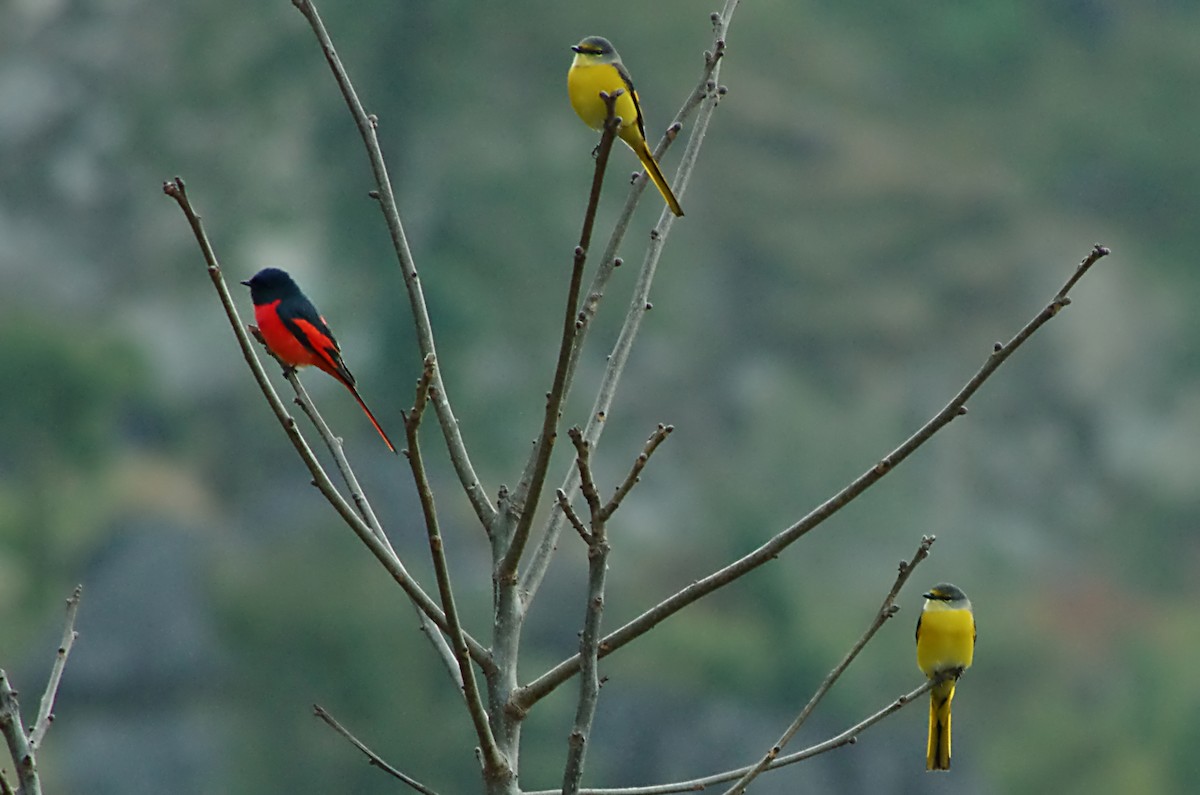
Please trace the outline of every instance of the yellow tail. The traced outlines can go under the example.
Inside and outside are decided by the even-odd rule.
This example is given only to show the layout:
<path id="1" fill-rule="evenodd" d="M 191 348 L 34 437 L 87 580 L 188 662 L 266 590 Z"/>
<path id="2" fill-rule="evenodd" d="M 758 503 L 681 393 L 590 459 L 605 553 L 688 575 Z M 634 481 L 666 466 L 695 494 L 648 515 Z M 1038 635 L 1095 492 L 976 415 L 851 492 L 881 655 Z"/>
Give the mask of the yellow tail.
<path id="1" fill-rule="evenodd" d="M 949 770 L 951 766 L 951 704 L 955 687 L 954 679 L 935 686 L 931 691 L 928 741 L 927 748 L 927 770 Z"/>
<path id="2" fill-rule="evenodd" d="M 666 202 L 667 206 L 675 216 L 681 217 L 685 214 L 666 180 L 645 141 L 639 134 L 636 125 L 622 130 L 629 129 L 633 131 L 632 141 L 622 135 L 622 139 L 626 141 L 637 155 L 646 171 Z"/>

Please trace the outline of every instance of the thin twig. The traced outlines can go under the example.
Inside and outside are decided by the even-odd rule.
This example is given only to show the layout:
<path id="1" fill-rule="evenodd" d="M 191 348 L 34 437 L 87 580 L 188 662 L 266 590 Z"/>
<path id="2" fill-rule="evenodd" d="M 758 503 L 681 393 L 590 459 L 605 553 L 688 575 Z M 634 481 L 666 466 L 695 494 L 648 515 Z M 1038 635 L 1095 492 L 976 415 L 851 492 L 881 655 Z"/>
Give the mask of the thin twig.
<path id="1" fill-rule="evenodd" d="M 601 509 L 601 517 L 604 521 L 610 518 L 640 479 L 641 473 L 648 462 L 650 457 L 661 444 L 673 432 L 674 427 L 670 425 L 659 424 L 654 432 L 647 441 L 642 451 L 636 459 L 624 481 L 618 486 L 614 495 Z"/>
<path id="2" fill-rule="evenodd" d="M 346 739 L 368 758 L 369 763 L 396 778 L 423 795 L 439 795 L 436 791 L 424 785 L 393 767 L 376 754 L 336 720 L 331 714 L 318 704 L 313 705 L 314 714 Z"/>
<path id="3" fill-rule="evenodd" d="M 900 562 L 897 577 L 868 628 L 840 662 L 829 673 L 796 718 L 779 739 L 757 764 L 750 769 L 736 784 L 726 791 L 725 795 L 741 795 L 753 780 L 773 762 L 811 714 L 817 705 L 876 633 L 899 609 L 895 601 L 901 589 L 906 583 L 917 565 L 927 558 L 931 547 L 935 540 L 935 536 L 924 536 L 911 560 Z"/>
<path id="4" fill-rule="evenodd" d="M 435 356 L 430 354 L 425 357 L 423 373 L 418 382 L 413 409 L 403 417 L 407 441 L 406 457 L 409 462 L 423 512 L 440 597 L 462 682 L 462 693 L 476 732 L 487 768 L 491 771 L 504 771 L 509 764 L 497 746 L 477 681 L 453 594 L 452 581 L 441 535 L 434 497 L 425 469 L 419 442 L 419 430 L 431 386 L 436 376 Z"/>
<path id="5" fill-rule="evenodd" d="M 698 161 L 698 153 L 722 91 L 718 86 L 719 70 L 731 17 L 740 0 L 726 0 L 725 9 L 712 15 L 714 30 L 713 50 L 705 53 L 705 64 L 698 86 L 691 92 L 656 150 L 656 159 L 660 157 L 692 112 L 700 111 L 675 177 L 674 193 L 683 198 L 687 183 Z M 624 358 L 614 359 L 618 351 L 631 347 L 642 316 L 649 306 L 648 298 L 654 270 L 667 232 L 674 221 L 674 216 L 664 208 L 658 223 L 651 233 L 651 252 L 647 253 L 621 334 L 616 351 L 610 355 L 602 383 L 583 435 L 593 446 L 598 443 L 625 362 Z M 581 347 L 615 267 L 619 264 L 616 253 L 622 242 L 634 209 L 645 187 L 645 180 L 638 180 L 634 185 L 602 258 L 579 315 L 579 326 L 568 369 L 568 387 L 573 376 Z M 544 578 L 564 523 L 561 512 L 552 511 L 537 547 L 522 577 L 521 590 L 525 601 L 529 603 Z M 579 485 L 576 468 L 570 467 L 560 488 L 572 498 Z"/>
<path id="6" fill-rule="evenodd" d="M 787 547 L 823 522 L 882 478 L 955 418 L 966 412 L 966 403 L 1008 357 L 1034 333 L 1070 303 L 1067 293 L 1094 264 L 1110 252 L 1107 248 L 1097 245 L 1050 302 L 1006 344 L 997 343 L 988 359 L 951 400 L 948 404 L 907 440 L 834 495 L 797 522 L 742 558 L 692 583 L 644 612 L 603 639 L 602 648 L 605 654 L 615 651 L 688 605 L 734 581 L 748 572 L 776 558 Z M 515 693 L 514 709 L 526 710 L 577 672 L 580 664 L 579 654 L 560 663 Z"/>
<path id="7" fill-rule="evenodd" d="M 16 771 L 18 782 L 18 792 L 22 795 L 41 795 L 40 783 L 35 756 L 30 746 L 21 717 L 17 691 L 12 688 L 4 670 L 0 668 L 0 731 L 4 736 Z"/>
<path id="8" fill-rule="evenodd" d="M 615 104 L 622 91 L 611 94 L 600 92 L 607 110 L 603 133 L 597 153 L 592 185 L 578 244 L 575 249 L 558 356 L 551 389 L 547 397 L 542 428 L 515 492 L 511 499 L 511 508 L 517 512 L 516 526 L 508 542 L 508 548 L 499 568 L 499 578 L 503 582 L 513 579 L 525 548 L 541 493 L 544 487 L 568 384 L 568 368 L 573 341 L 578 327 L 577 314 L 584 270 L 607 165 L 620 120 L 615 114 Z"/>
<path id="9" fill-rule="evenodd" d="M 377 198 L 396 252 L 408 296 L 416 331 L 417 341 L 423 358 L 436 353 L 431 323 L 413 257 L 406 238 L 388 173 L 376 133 L 377 119 L 366 113 L 313 3 L 309 0 L 293 0 L 293 4 L 305 17 L 317 38 L 366 147 L 377 189 L 372 195 Z M 497 514 L 475 472 L 442 381 L 439 368 L 430 392 L 452 463 L 462 486 L 483 527 L 490 532 Z"/>
<path id="10" fill-rule="evenodd" d="M 899 697 L 880 710 L 835 736 L 802 750 L 780 757 L 773 762 L 768 769 L 772 770 L 796 763 L 843 746 L 856 743 L 857 739 L 864 731 L 895 712 L 913 702 L 939 682 L 942 678 L 934 678 L 927 681 L 915 689 Z M 588 788 L 579 790 L 578 795 L 671 795 L 675 793 L 705 791 L 708 787 L 733 781 L 745 774 L 751 768 L 747 766 L 685 781 L 655 785 L 612 788 Z M 561 789 L 531 791 L 524 795 L 558 795 Z"/>
<path id="11" fill-rule="evenodd" d="M 568 500 L 565 493 L 560 488 L 556 492 L 556 503 L 578 534 L 586 544 L 589 540 L 590 532 L 584 524 Z"/>
<path id="12" fill-rule="evenodd" d="M 313 483 L 335 510 L 412 600 L 418 609 L 428 615 L 441 630 L 447 631 L 445 618 L 440 609 L 406 570 L 401 561 L 394 555 L 356 511 L 341 495 L 307 443 L 272 385 L 265 369 L 255 352 L 250 336 L 239 315 L 223 278 L 221 268 L 203 226 L 201 219 L 190 203 L 183 180 L 177 177 L 163 184 L 164 193 L 176 201 L 187 218 L 206 261 L 208 271 L 244 357 L 259 387 L 313 478 Z M 490 653 L 475 640 L 468 638 L 472 657 L 486 671 L 494 669 Z"/>
<path id="13" fill-rule="evenodd" d="M 74 628 L 82 592 L 82 585 L 78 584 L 66 601 L 66 614 L 64 632 L 55 656 L 55 660 L 44 692 L 40 702 L 38 714 L 30 735 L 30 749 L 35 752 L 40 746 L 54 718 L 53 709 L 57 693 L 69 654 L 78 635 Z"/>

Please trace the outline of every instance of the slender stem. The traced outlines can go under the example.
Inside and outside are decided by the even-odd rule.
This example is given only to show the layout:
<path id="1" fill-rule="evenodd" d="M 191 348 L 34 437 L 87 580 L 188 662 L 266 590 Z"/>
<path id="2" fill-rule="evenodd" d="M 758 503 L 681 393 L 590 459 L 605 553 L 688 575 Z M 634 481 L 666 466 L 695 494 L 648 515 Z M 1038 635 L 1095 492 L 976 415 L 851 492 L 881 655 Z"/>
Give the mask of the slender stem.
<path id="1" fill-rule="evenodd" d="M 415 264 L 402 224 L 390 179 L 377 137 L 377 118 L 366 113 L 313 3 L 309 0 L 293 0 L 293 4 L 305 17 L 317 38 L 364 142 L 377 187 L 374 195 L 378 200 L 398 258 L 416 329 L 416 335 L 422 358 L 436 353 L 432 327 Z M 456 474 L 483 527 L 490 532 L 497 513 L 475 473 L 438 369 L 430 394 Z"/>
<path id="2" fill-rule="evenodd" d="M 401 781 L 414 790 L 425 795 L 439 795 L 435 791 L 403 773 L 389 764 L 362 742 L 339 722 L 326 710 L 319 705 L 313 704 L 314 714 L 346 739 L 368 758 L 369 763 Z"/>
<path id="3" fill-rule="evenodd" d="M 965 413 L 967 401 L 1026 340 L 1070 303 L 1067 293 L 1094 264 L 1110 252 L 1098 244 L 1083 261 L 1055 297 L 1006 344 L 997 343 L 988 359 L 951 400 L 948 404 L 907 440 L 834 495 L 797 522 L 742 558 L 696 581 L 649 609 L 603 639 L 602 648 L 605 654 L 615 651 L 688 605 L 732 582 L 761 565 L 777 558 L 781 552 L 872 486 L 955 418 Z M 579 671 L 580 658 L 576 654 L 517 691 L 514 708 L 527 709 Z"/>
<path id="4" fill-rule="evenodd" d="M 912 559 L 900 562 L 897 577 L 868 628 L 840 662 L 832 669 L 796 718 L 779 739 L 757 764 L 756 764 L 723 795 L 742 795 L 751 782 L 773 762 L 811 714 L 816 706 L 886 621 L 894 616 L 899 609 L 895 601 L 901 589 L 906 583 L 917 565 L 927 558 L 935 537 L 926 535 L 921 541 Z"/>
<path id="5" fill-rule="evenodd" d="M 431 353 L 425 359 L 423 373 L 418 383 L 413 409 L 403 417 L 408 445 L 405 455 L 409 462 L 423 512 L 440 597 L 463 686 L 462 692 L 481 747 L 490 778 L 495 778 L 508 768 L 508 764 L 499 750 L 491 730 L 487 714 L 477 682 L 453 593 L 452 581 L 441 535 L 434 497 L 426 473 L 419 443 L 419 430 L 436 368 L 434 357 Z"/>
<path id="6" fill-rule="evenodd" d="M 66 601 L 66 615 L 63 635 L 59 645 L 46 687 L 40 702 L 38 714 L 30 735 L 30 750 L 34 751 L 39 748 L 54 718 L 53 709 L 61 679 L 69 654 L 78 635 L 74 628 L 82 593 L 82 585 L 78 584 L 74 589 L 71 595 Z"/>

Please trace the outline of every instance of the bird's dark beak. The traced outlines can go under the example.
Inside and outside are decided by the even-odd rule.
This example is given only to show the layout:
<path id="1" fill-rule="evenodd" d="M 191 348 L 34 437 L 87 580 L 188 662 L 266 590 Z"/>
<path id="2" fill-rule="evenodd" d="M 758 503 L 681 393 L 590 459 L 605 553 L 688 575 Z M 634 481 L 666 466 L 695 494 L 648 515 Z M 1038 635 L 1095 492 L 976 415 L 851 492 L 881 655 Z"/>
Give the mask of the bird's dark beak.
<path id="1" fill-rule="evenodd" d="M 246 286 L 251 286 L 249 280 L 244 280 L 239 283 Z"/>
<path id="2" fill-rule="evenodd" d="M 573 52 L 578 53 L 582 52 L 581 48 L 577 45 L 572 45 L 570 48 Z"/>
<path id="3" fill-rule="evenodd" d="M 936 599 L 935 595 L 931 592 L 927 592 L 923 594 L 923 597 L 927 599 Z"/>

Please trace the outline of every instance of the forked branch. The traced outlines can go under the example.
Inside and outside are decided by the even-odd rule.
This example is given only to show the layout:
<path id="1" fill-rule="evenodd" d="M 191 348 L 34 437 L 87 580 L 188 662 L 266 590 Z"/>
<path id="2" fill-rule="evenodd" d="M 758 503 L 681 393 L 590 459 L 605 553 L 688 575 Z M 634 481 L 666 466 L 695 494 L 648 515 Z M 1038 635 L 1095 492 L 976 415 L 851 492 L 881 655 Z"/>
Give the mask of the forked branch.
<path id="1" fill-rule="evenodd" d="M 67 660 L 77 635 L 74 628 L 83 586 L 77 585 L 67 600 L 65 628 L 32 729 L 27 733 L 21 715 L 17 691 L 13 689 L 5 671 L 0 668 L 0 732 L 5 740 L 17 779 L 16 790 L 6 776 L 6 771 L 0 766 L 0 794 L 15 793 L 21 795 L 40 795 L 41 791 L 36 754 L 54 718 L 53 707 Z"/>

